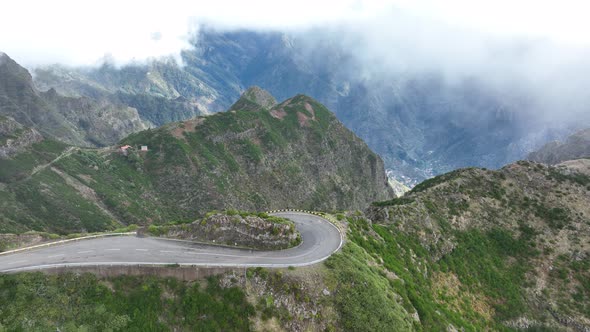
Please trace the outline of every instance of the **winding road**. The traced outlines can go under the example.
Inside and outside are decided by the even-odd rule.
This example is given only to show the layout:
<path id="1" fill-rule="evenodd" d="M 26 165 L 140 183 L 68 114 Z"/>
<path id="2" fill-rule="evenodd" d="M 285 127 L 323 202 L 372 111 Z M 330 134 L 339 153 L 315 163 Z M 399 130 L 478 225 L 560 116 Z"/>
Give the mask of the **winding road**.
<path id="1" fill-rule="evenodd" d="M 293 220 L 302 237 L 302 242 L 299 246 L 289 249 L 273 251 L 260 251 L 218 246 L 214 246 L 157 238 L 129 236 L 107 237 L 83 240 L 4 255 L 0 255 L 0 273 L 27 271 L 67 266 L 78 266 L 165 265 L 175 264 L 190 266 L 229 267 L 282 267 L 311 265 L 323 261 L 342 246 L 342 237 L 340 231 L 328 221 L 316 215 L 294 212 L 282 212 L 273 214 Z"/>

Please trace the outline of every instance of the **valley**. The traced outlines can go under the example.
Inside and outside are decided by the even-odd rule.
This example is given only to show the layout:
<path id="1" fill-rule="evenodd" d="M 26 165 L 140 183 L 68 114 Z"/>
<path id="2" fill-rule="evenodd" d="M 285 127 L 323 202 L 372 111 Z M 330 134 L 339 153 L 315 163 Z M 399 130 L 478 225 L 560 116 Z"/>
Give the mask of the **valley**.
<path id="1" fill-rule="evenodd" d="M 84 24 L 78 24 L 83 37 L 69 38 L 65 49 L 54 42 L 74 32 L 71 27 L 50 36 L 51 50 L 32 54 L 12 45 L 16 58 L 26 60 L 26 67 L 0 51 L 0 331 L 524 331 L 590 332 L 590 140 L 585 47 L 551 42 L 551 37 L 509 38 L 411 17 L 380 7 L 378 15 L 364 17 L 366 1 L 346 8 L 357 18 L 289 26 L 288 21 L 321 12 L 321 3 L 305 6 L 305 15 L 281 2 L 280 29 L 269 16 L 246 29 L 238 16 L 223 24 L 180 17 L 174 3 L 155 8 L 146 4 L 129 16 L 123 3 L 103 14 L 103 2 L 91 12 L 101 19 L 99 38 L 92 39 Z M 44 14 L 23 22 L 33 26 L 49 17 L 45 31 L 85 15 L 59 20 L 54 1 L 45 10 L 27 9 L 28 15 Z M 121 13 L 126 28 L 118 29 L 112 12 Z M 255 15 L 249 3 L 240 17 Z M 97 52 L 101 55 L 83 62 L 84 55 Z M 526 10 L 527 19 L 543 11 Z M 331 5 L 329 16 L 343 14 Z M 209 5 L 198 3 L 205 16 Z M 511 15 L 503 15 L 501 23 L 509 23 Z M 20 27 L 5 35 L 20 35 Z M 517 12 L 516 5 L 503 13 Z"/>

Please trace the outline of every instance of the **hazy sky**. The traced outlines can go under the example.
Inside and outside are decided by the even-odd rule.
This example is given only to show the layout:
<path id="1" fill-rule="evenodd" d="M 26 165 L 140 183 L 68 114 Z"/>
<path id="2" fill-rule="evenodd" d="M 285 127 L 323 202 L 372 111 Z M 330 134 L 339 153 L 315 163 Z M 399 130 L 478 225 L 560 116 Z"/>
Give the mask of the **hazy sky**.
<path id="1" fill-rule="evenodd" d="M 590 2 L 566 0 L 557 1 L 507 0 L 483 1 L 455 0 L 425 0 L 421 1 L 403 0 L 378 1 L 364 0 L 307 0 L 287 1 L 267 0 L 233 1 L 229 0 L 191 1 L 170 0 L 162 1 L 125 1 L 5 0 L 0 7 L 0 49 L 23 64 L 30 66 L 59 62 L 75 65 L 96 64 L 106 53 L 120 63 L 165 55 L 176 55 L 180 49 L 188 47 L 187 40 L 201 22 L 231 28 L 278 29 L 300 29 L 320 26 L 341 25 L 367 27 L 370 42 L 381 43 L 390 36 L 402 33 L 421 36 L 417 43 L 432 43 L 432 35 L 438 39 L 435 48 L 445 48 L 444 40 L 450 41 L 454 52 L 468 51 L 481 43 L 480 36 L 500 40 L 545 40 L 560 44 L 571 49 L 585 49 L 590 46 L 590 21 L 586 17 L 590 11 Z M 416 23 L 403 25 L 395 24 L 400 19 Z M 382 23 L 380 29 L 374 29 L 376 20 Z M 445 26 L 445 34 L 441 36 L 440 26 Z M 409 27 L 412 31 L 393 31 Z"/>

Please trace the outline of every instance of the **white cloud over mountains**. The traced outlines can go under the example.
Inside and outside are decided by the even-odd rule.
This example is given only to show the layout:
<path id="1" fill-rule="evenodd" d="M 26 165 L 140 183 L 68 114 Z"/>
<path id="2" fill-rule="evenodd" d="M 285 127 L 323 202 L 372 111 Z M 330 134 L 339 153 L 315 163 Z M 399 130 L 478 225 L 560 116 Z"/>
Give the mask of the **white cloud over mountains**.
<path id="1" fill-rule="evenodd" d="M 428 41 L 435 52 L 462 52 L 482 46 L 479 34 L 505 39 L 520 38 L 546 39 L 579 46 L 589 46 L 590 21 L 584 17 L 590 7 L 585 1 L 514 1 L 424 0 L 420 1 L 400 0 L 303 0 L 293 1 L 259 0 L 244 1 L 228 0 L 186 1 L 178 0 L 156 1 L 138 1 L 6 0 L 0 7 L 0 48 L 18 61 L 29 66 L 59 62 L 74 65 L 93 65 L 107 55 L 120 64 L 160 56 L 177 55 L 181 49 L 189 47 L 188 40 L 196 28 L 203 23 L 226 28 L 297 30 L 320 26 L 343 25 L 362 28 L 370 27 L 376 19 L 384 23 L 380 30 L 366 30 L 368 42 L 383 42 L 397 34 L 417 35 L 420 48 Z M 411 26 L 412 31 L 393 31 L 400 28 L 399 20 L 414 20 L 420 24 Z M 439 25 L 449 26 L 446 32 L 463 31 L 458 35 L 440 35 Z M 446 51 L 445 39 L 452 43 Z M 408 54 L 421 51 L 411 48 Z M 471 34 L 470 39 L 462 39 Z"/>
<path id="2" fill-rule="evenodd" d="M 538 104 L 539 114 L 561 115 L 559 111 L 571 117 L 589 113 L 586 107 L 590 102 L 586 89 L 590 81 L 590 22 L 585 16 L 590 10 L 590 2 L 574 0 L 548 1 L 398 0 L 303 0 L 293 1 L 259 0 L 244 1 L 228 0 L 194 0 L 140 1 L 6 0 L 0 7 L 0 49 L 27 67 L 57 63 L 75 66 L 99 64 L 107 58 L 119 65 L 164 56 L 178 57 L 180 50 L 191 47 L 189 41 L 200 25 L 204 24 L 221 29 L 246 29 L 283 31 L 305 35 L 313 44 L 314 34 L 320 30 L 323 38 L 330 38 L 352 54 L 357 62 L 356 74 L 369 77 L 377 75 L 421 71 L 439 71 L 450 81 L 473 77 L 483 78 L 501 93 L 521 89 Z"/>

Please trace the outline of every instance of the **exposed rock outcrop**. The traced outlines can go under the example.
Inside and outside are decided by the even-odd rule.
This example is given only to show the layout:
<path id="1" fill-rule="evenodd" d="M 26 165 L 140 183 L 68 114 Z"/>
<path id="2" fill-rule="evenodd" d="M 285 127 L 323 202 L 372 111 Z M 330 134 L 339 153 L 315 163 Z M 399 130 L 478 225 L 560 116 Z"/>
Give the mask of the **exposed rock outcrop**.
<path id="1" fill-rule="evenodd" d="M 206 242 L 259 249 L 285 249 L 299 244 L 301 240 L 293 222 L 287 219 L 275 217 L 243 214 L 229 214 L 217 213 L 198 221 L 188 224 L 168 226 L 152 226 L 148 230 L 152 235 L 201 242 Z"/>
<path id="2" fill-rule="evenodd" d="M 0 158 L 8 158 L 24 151 L 28 147 L 43 140 L 43 136 L 36 130 L 31 128 L 25 128 L 19 123 L 8 117 L 0 117 Z"/>

